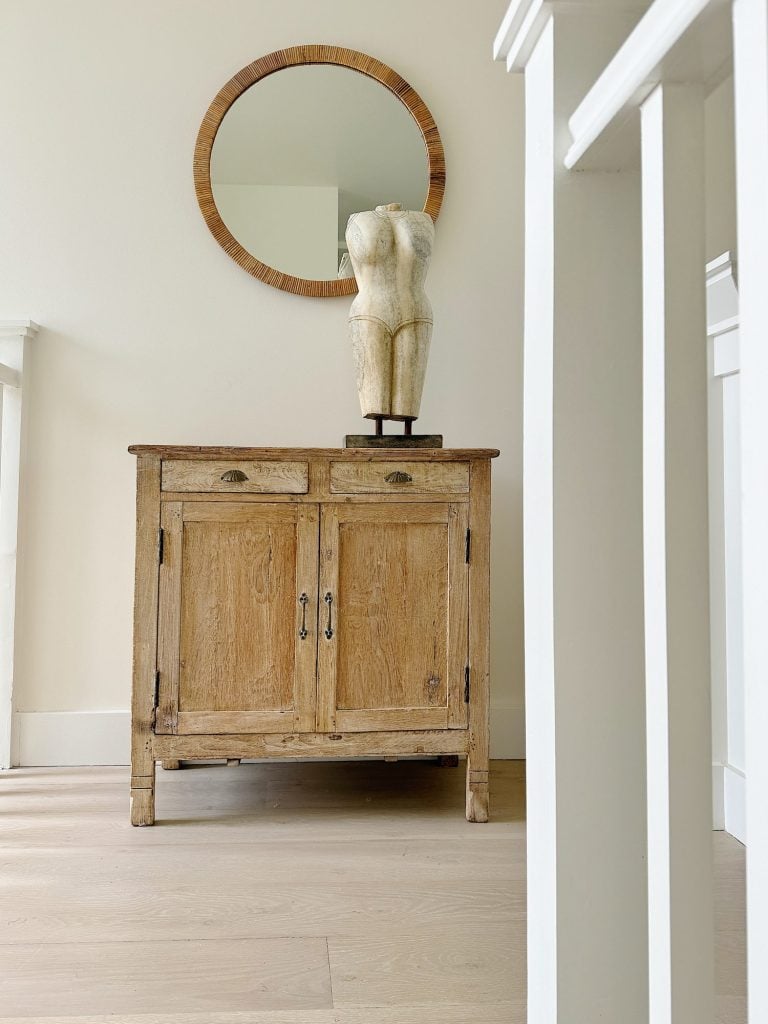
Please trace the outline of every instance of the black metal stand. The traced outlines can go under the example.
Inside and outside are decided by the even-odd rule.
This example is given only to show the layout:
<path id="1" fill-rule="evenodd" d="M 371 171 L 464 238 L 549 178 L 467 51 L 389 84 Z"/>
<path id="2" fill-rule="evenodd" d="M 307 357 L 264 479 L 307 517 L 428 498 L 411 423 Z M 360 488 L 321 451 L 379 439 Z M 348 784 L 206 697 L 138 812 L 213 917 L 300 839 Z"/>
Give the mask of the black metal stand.
<path id="1" fill-rule="evenodd" d="M 443 448 L 443 435 L 416 435 L 412 433 L 412 427 L 415 417 L 400 417 L 374 416 L 366 417 L 375 421 L 375 433 L 371 435 L 347 435 L 345 439 L 345 448 Z M 402 435 L 384 435 L 383 430 L 383 420 L 389 420 L 403 422 L 404 426 L 404 431 Z"/>

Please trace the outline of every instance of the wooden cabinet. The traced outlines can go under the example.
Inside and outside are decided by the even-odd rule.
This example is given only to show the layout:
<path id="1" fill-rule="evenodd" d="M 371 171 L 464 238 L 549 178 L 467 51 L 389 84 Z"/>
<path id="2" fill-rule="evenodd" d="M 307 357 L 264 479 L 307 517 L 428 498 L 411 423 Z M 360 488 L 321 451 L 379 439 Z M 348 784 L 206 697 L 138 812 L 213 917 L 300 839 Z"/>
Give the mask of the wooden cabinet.
<path id="1" fill-rule="evenodd" d="M 197 449 L 138 446 L 129 449 L 138 456 L 137 537 L 133 712 L 132 823 L 153 824 L 156 759 L 174 765 L 182 759 L 306 756 L 322 757 L 467 754 L 467 817 L 480 822 L 488 817 L 488 558 L 491 450 L 378 450 Z"/>

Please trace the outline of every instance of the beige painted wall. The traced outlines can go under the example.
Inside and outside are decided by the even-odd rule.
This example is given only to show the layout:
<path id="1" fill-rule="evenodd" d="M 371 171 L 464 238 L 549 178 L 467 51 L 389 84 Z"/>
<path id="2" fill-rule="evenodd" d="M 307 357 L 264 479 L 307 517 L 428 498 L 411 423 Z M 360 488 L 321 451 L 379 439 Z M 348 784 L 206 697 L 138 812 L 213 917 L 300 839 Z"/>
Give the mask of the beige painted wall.
<path id="1" fill-rule="evenodd" d="M 705 108 L 706 156 L 706 258 L 709 261 L 726 251 L 736 252 L 736 190 L 735 173 L 733 76 L 729 76 L 707 97 Z"/>
<path id="2" fill-rule="evenodd" d="M 463 0 L 327 0 L 134 1 L 68 0 L 65 14 L 54 0 L 4 0 L 0 74 L 0 316 L 31 317 L 43 326 L 31 357 L 29 445 L 23 491 L 16 705 L 21 712 L 123 709 L 129 706 L 134 516 L 134 462 L 124 449 L 132 442 L 199 444 L 336 445 L 346 432 L 362 430 L 346 331 L 347 300 L 310 300 L 269 289 L 240 270 L 213 241 L 197 210 L 191 175 L 192 150 L 200 119 L 215 92 L 237 70 L 263 53 L 298 42 L 332 42 L 369 52 L 393 66 L 424 96 L 442 132 L 449 180 L 428 284 L 437 320 L 419 429 L 444 432 L 447 445 L 495 445 L 504 451 L 495 466 L 493 564 L 493 682 L 496 753 L 519 754 L 522 694 L 521 506 L 522 81 L 491 61 L 490 49 L 507 0 L 470 4 Z"/>

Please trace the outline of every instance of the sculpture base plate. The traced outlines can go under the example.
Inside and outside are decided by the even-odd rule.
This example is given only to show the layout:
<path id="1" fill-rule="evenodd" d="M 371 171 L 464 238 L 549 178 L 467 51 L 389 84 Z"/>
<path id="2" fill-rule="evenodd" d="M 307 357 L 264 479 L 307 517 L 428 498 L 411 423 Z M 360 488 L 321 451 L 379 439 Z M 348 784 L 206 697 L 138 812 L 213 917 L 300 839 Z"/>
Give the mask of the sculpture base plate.
<path id="1" fill-rule="evenodd" d="M 443 435 L 419 435 L 415 434 L 409 435 L 361 435 L 345 435 L 345 448 L 405 449 L 410 448 L 443 448 Z"/>

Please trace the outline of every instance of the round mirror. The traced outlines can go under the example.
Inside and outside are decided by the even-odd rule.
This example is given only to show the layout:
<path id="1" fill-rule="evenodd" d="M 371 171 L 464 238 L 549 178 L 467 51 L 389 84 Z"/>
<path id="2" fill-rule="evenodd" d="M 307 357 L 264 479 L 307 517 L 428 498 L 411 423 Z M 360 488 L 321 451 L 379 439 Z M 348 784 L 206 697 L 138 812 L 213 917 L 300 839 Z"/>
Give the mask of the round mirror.
<path id="1" fill-rule="evenodd" d="M 436 219 L 444 191 L 444 156 L 437 128 L 423 101 L 392 69 L 359 52 L 328 46 L 300 46 L 267 55 L 242 70 L 219 92 L 202 122 L 195 153 L 195 185 L 201 211 L 213 235 L 229 255 L 254 276 L 284 290 L 315 297 L 355 293 L 356 284 L 348 265 L 344 235 L 350 214 L 395 201 L 407 209 L 422 209 Z"/>

